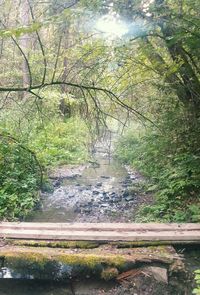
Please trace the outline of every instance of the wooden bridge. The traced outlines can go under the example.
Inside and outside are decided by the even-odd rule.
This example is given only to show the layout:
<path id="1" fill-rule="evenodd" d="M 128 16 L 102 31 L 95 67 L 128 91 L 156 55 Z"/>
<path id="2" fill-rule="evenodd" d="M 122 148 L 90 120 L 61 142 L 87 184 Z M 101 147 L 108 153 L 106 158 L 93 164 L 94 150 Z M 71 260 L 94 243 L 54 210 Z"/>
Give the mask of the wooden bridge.
<path id="1" fill-rule="evenodd" d="M 0 225 L 0 274 L 5 272 L 8 268 L 12 272 L 17 273 L 19 278 L 27 278 L 27 272 L 32 278 L 39 279 L 56 279 L 55 276 L 58 272 L 59 266 L 65 265 L 67 270 L 69 265 L 73 269 L 75 276 L 92 275 L 107 279 L 112 279 L 114 274 L 119 280 L 130 275 L 149 273 L 153 275 L 152 270 L 159 269 L 159 273 L 165 271 L 166 281 L 175 273 L 185 271 L 184 260 L 175 250 L 172 245 L 177 244 L 200 244 L 200 224 L 166 224 L 150 223 L 146 224 L 130 223 L 31 223 L 23 222 L 19 223 L 7 222 L 2 222 Z M 69 279 L 71 279 L 71 273 L 65 274 L 64 278 L 69 275 Z M 49 265 L 51 265 L 51 273 L 49 270 Z"/>
<path id="2" fill-rule="evenodd" d="M 177 224 L 173 223 L 169 224 L 149 223 L 145 224 L 133 223 L 33 223 L 23 222 L 19 223 L 7 222 L 2 222 L 0 225 L 0 238 L 7 239 L 43 240 L 64 241 L 91 241 L 108 242 L 112 241 L 135 242 L 146 244 L 159 242 L 161 244 L 183 244 L 188 243 L 186 244 L 200 243 L 200 224 L 189 223 L 183 224 Z"/>

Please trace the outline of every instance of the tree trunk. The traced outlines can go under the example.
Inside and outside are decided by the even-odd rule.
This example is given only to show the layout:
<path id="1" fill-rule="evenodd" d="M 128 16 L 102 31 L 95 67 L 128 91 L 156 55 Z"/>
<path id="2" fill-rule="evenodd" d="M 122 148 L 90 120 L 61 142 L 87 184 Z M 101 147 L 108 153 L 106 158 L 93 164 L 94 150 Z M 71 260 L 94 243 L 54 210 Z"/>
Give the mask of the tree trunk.
<path id="1" fill-rule="evenodd" d="M 20 13 L 21 25 L 24 26 L 28 26 L 29 22 L 29 7 L 28 0 L 23 0 L 22 2 L 21 0 Z M 29 72 L 27 63 L 24 57 L 23 56 L 22 67 L 22 71 L 23 87 L 26 87 L 30 85 L 30 74 Z M 20 46 L 26 56 L 28 56 L 29 46 L 29 38 L 28 34 L 24 34 L 20 39 Z"/>

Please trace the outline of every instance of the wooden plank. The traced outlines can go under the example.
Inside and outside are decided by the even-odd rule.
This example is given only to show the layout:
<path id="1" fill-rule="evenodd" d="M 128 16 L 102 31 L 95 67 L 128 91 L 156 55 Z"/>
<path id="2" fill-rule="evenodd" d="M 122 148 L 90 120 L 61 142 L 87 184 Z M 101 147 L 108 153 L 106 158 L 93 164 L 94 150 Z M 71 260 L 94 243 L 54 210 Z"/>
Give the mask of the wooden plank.
<path id="1" fill-rule="evenodd" d="M 188 235 L 184 234 L 180 235 L 175 233 L 175 234 L 170 233 L 166 234 L 162 233 L 159 235 L 152 232 L 147 234 L 137 233 L 129 233 L 127 232 L 122 235 L 115 232 L 103 232 L 99 234 L 95 232 L 88 232 L 87 234 L 83 234 L 83 232 L 63 232 L 59 233 L 53 232 L 47 233 L 43 233 L 39 231 L 31 231 L 27 232 L 21 231 L 23 232 L 5 232 L 0 234 L 0 237 L 4 238 L 21 239 L 45 240 L 64 240 L 81 241 L 85 240 L 90 241 L 170 241 L 177 241 L 175 240 L 182 241 L 187 240 L 196 241 L 200 241 L 200 234 L 197 235 L 196 233 Z"/>
<path id="2" fill-rule="evenodd" d="M 200 233 L 199 224 L 184 224 L 180 225 L 176 224 L 124 224 L 116 223 L 110 224 L 103 223 L 93 224 L 73 223 L 75 224 L 65 223 L 61 224 L 35 223 L 0 223 L 0 238 L 48 240 L 71 240 L 78 241 L 76 240 L 101 241 L 191 241 L 200 242 Z"/>
<path id="3" fill-rule="evenodd" d="M 148 223 L 144 224 L 138 223 L 42 223 L 20 222 L 0 222 L 0 231 L 7 228 L 12 229 L 39 229 L 50 230 L 54 229 L 59 230 L 66 230 L 75 231 L 73 230 L 86 231 L 94 230 L 96 231 L 125 230 L 129 230 L 152 231 L 150 230 L 157 231 L 165 231 L 174 230 L 178 231 L 187 230 L 187 231 L 200 230 L 200 223 L 192 223 L 180 224 L 172 223 L 168 224 L 164 223 Z"/>

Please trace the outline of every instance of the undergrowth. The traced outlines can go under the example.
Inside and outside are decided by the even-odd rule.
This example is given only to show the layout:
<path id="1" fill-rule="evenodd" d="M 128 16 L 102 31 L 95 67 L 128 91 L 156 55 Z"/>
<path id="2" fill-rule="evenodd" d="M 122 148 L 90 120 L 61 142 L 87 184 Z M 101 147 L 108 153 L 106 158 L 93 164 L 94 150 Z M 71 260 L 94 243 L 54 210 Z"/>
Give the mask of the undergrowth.
<path id="1" fill-rule="evenodd" d="M 25 218 L 38 202 L 40 196 L 39 191 L 41 187 L 44 187 L 43 179 L 47 179 L 46 173 L 50 167 L 54 167 L 65 164 L 84 163 L 88 157 L 88 151 L 89 133 L 85 123 L 79 116 L 63 115 L 60 111 L 60 102 L 63 97 L 58 91 L 46 93 L 43 101 L 38 105 L 29 101 L 27 96 L 26 108 L 21 112 L 23 105 L 23 101 L 13 105 L 6 112 L 1 112 L 0 121 L 0 216 L 0 220 L 12 220 Z"/>
<path id="2" fill-rule="evenodd" d="M 67 164 L 74 164 L 81 163 L 85 162 L 88 158 L 88 148 L 87 144 L 89 139 L 88 131 L 83 121 L 79 118 L 69 118 L 64 121 L 60 119 L 56 119 L 55 121 L 48 124 L 42 129 L 37 133 L 37 136 L 33 135 L 33 138 L 30 145 L 32 149 L 36 152 L 37 156 L 41 163 L 45 166 L 57 166 Z"/>
<path id="3" fill-rule="evenodd" d="M 195 277 L 196 287 L 193 291 L 192 294 L 200 295 L 200 270 L 199 269 L 194 272 L 195 273 Z"/>
<path id="4" fill-rule="evenodd" d="M 170 137 L 151 130 L 139 136 L 136 133 L 129 130 L 120 140 L 116 148 L 116 155 L 122 163 L 130 164 L 139 170 L 142 174 L 148 178 L 149 186 L 149 190 L 154 191 L 155 201 L 153 205 L 145 206 L 141 209 L 136 221 L 148 222 L 152 221 L 165 222 L 200 222 L 200 158 L 197 153 L 191 151 L 191 150 L 178 146 L 173 143 L 173 135 Z"/>
<path id="5" fill-rule="evenodd" d="M 34 155 L 20 144 L 14 141 L 10 137 L 5 136 L 4 138 L 1 138 L 0 147 L 0 214 L 0 218 L 3 219 L 12 220 L 16 218 L 21 218 L 25 217 L 34 206 L 38 199 L 38 193 L 37 191 L 41 183 L 41 173 L 40 168 Z"/>

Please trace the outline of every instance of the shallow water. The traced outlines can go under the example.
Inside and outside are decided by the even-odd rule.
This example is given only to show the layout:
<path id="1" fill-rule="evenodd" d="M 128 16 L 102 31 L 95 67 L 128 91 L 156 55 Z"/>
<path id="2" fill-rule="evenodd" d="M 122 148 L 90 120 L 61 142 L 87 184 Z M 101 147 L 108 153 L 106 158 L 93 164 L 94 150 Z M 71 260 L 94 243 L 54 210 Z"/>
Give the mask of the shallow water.
<path id="1" fill-rule="evenodd" d="M 139 200 L 140 196 L 136 196 L 127 198 L 127 192 L 125 197 L 124 193 L 132 183 L 141 181 L 138 176 L 128 173 L 127 169 L 115 160 L 108 158 L 107 154 L 96 154 L 95 163 L 93 166 L 92 164 L 85 168 L 81 175 L 59 179 L 59 185 L 54 185 L 54 193 L 42 193 L 42 199 L 41 208 L 33 212 L 28 216 L 27 221 L 38 222 L 106 222 L 119 221 L 127 222 L 131 221 L 130 217 L 133 216 L 131 209 L 135 208 L 141 200 Z M 121 220 L 119 219 L 118 212 L 121 212 Z"/>

